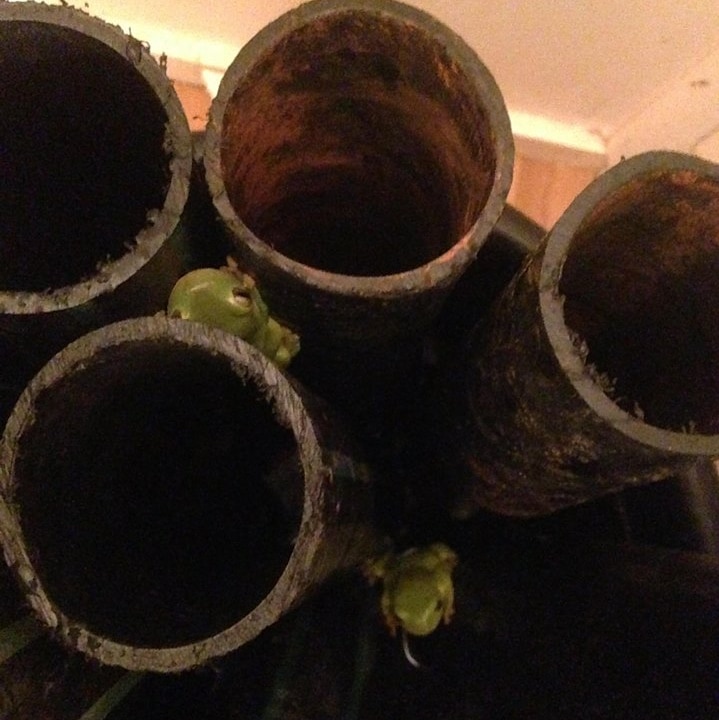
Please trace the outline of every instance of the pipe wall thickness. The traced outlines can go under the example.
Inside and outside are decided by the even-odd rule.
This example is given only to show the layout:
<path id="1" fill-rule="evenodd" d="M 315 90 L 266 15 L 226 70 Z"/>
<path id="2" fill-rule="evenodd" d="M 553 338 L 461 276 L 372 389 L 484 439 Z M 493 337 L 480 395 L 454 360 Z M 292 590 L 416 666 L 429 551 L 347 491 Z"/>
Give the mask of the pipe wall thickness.
<path id="1" fill-rule="evenodd" d="M 356 456 L 336 422 L 319 402 L 297 387 L 255 348 L 223 332 L 190 322 L 157 317 L 125 320 L 81 337 L 54 357 L 29 384 L 9 418 L 0 448 L 0 532 L 6 557 L 36 613 L 70 645 L 105 663 L 136 670 L 181 671 L 238 648 L 280 617 L 332 572 L 359 563 L 375 550 L 369 470 Z"/>
<path id="2" fill-rule="evenodd" d="M 263 29 L 240 52 L 224 76 L 210 112 L 205 147 L 206 178 L 218 212 L 233 241 L 240 264 L 256 275 L 275 313 L 302 333 L 304 346 L 331 345 L 360 349 L 415 335 L 429 326 L 446 294 L 475 256 L 501 213 L 512 178 L 513 142 L 504 101 L 489 71 L 461 39 L 429 15 L 392 0 L 315 0 L 287 13 Z"/>

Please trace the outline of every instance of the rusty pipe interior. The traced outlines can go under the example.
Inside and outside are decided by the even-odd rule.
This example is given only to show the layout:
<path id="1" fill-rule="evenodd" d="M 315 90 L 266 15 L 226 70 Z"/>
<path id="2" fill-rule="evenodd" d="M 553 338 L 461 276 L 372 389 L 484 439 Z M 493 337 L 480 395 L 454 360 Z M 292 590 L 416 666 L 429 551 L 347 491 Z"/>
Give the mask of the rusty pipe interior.
<path id="1" fill-rule="evenodd" d="M 441 256 L 464 237 L 476 223 L 493 188 L 498 164 L 494 133 L 484 102 L 501 103 L 501 98 L 480 98 L 476 85 L 441 40 L 426 29 L 383 13 L 338 8 L 279 35 L 275 43 L 252 59 L 250 45 L 239 54 L 250 69 L 230 75 L 239 80 L 222 113 L 221 159 L 224 184 L 235 213 L 257 238 L 290 259 L 319 270 L 352 276 L 381 276 L 412 270 Z"/>
<path id="2" fill-rule="evenodd" d="M 667 430 L 719 435 L 719 178 L 687 169 L 669 168 L 639 175 L 602 199 L 579 227 L 569 246 L 559 282 L 559 292 L 564 299 L 565 321 L 596 380 L 615 403 L 645 423 Z"/>

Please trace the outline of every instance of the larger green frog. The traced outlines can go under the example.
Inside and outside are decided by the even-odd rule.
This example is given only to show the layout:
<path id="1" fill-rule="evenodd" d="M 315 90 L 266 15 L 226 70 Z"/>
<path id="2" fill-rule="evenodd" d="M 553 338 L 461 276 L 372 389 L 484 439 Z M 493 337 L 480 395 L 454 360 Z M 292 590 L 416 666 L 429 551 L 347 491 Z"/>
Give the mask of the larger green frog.
<path id="1" fill-rule="evenodd" d="M 271 316 L 253 278 L 239 269 L 232 259 L 228 257 L 228 266 L 219 269 L 205 268 L 194 270 L 181 277 L 172 289 L 168 302 L 167 312 L 169 316 L 203 323 L 235 335 L 250 343 L 282 368 L 286 367 L 300 349 L 299 337 L 289 329 L 281 325 Z"/>

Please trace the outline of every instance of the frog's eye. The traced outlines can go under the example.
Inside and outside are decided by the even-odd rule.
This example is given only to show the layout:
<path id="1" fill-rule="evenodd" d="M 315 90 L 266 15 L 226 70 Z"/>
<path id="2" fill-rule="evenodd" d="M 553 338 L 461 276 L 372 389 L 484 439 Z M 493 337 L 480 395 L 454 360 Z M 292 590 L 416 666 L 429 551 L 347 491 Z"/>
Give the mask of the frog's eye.
<path id="1" fill-rule="evenodd" d="M 443 603 L 441 599 L 436 600 L 435 609 L 437 611 L 441 611 L 443 608 Z"/>
<path id="2" fill-rule="evenodd" d="M 249 309 L 252 304 L 252 300 L 249 292 L 240 287 L 233 287 L 232 292 L 233 300 L 235 304 L 244 309 Z"/>

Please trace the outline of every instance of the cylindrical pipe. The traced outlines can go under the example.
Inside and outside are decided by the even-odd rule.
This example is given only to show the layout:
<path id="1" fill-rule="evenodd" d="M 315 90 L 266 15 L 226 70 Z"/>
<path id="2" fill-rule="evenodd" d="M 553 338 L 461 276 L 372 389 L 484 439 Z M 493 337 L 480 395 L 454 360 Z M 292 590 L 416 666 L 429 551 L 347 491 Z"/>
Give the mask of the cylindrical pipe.
<path id="1" fill-rule="evenodd" d="M 457 35 L 425 13 L 392 0 L 315 0 L 287 13 L 263 29 L 240 52 L 226 72 L 210 112 L 205 145 L 206 178 L 218 212 L 234 241 L 240 263 L 257 276 L 275 313 L 302 333 L 304 349 L 322 343 L 363 349 L 399 337 L 412 336 L 429 325 L 445 295 L 474 257 L 501 213 L 512 177 L 513 145 L 506 107 L 492 76 L 470 48 Z"/>
<path id="2" fill-rule="evenodd" d="M 507 515 L 540 515 L 631 486 L 666 478 L 684 470 L 698 459 L 719 455 L 719 167 L 691 156 L 666 152 L 651 152 L 626 160 L 606 172 L 579 195 L 476 328 L 447 377 L 453 383 L 443 403 L 448 408 L 441 462 L 453 487 L 453 512 L 465 517 L 481 507 Z"/>
<path id="3" fill-rule="evenodd" d="M 59 349 L 82 334 L 113 320 L 161 311 L 175 279 L 186 270 L 187 238 L 185 218 L 192 166 L 191 137 L 185 116 L 169 79 L 140 41 L 78 9 L 29 3 L 0 3 L 0 104 L 3 110 L 0 122 L 0 404 L 10 408 L 26 381 Z"/>
<path id="4" fill-rule="evenodd" d="M 81 337 L 50 360 L 27 386 L 8 421 L 0 449 L 0 531 L 7 558 L 35 611 L 69 644 L 104 662 L 138 670 L 177 671 L 195 666 L 246 643 L 283 614 L 332 571 L 359 562 L 374 550 L 369 475 L 323 407 L 297 387 L 257 350 L 235 337 L 199 324 L 160 317 L 126 320 Z"/>

